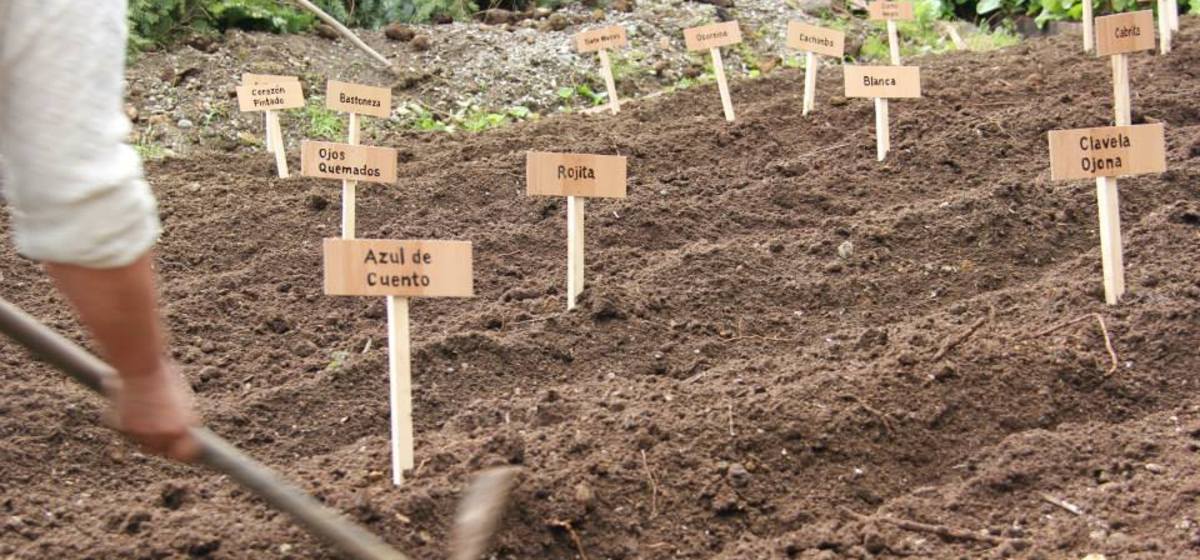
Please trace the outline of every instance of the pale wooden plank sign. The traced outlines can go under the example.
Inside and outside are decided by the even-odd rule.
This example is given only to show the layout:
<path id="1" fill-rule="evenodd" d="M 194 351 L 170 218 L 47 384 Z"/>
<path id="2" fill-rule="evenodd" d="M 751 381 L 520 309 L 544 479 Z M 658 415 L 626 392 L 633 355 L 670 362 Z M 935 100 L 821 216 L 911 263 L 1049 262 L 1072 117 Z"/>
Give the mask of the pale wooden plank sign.
<path id="1" fill-rule="evenodd" d="M 846 97 L 881 98 L 921 98 L 921 87 L 920 68 L 913 66 L 872 66 L 844 65 L 845 93 Z"/>
<path id="2" fill-rule="evenodd" d="M 1105 177 L 1115 177 L 1151 173 L 1166 172 L 1165 142 L 1165 129 L 1162 123 L 1152 124 L 1050 131 L 1048 135 L 1051 164 L 1051 178 L 1056 181 Z"/>
<path id="3" fill-rule="evenodd" d="M 739 25 L 736 21 L 729 21 L 684 29 L 685 43 L 688 50 L 701 51 L 737 44 L 743 40 Z"/>
<path id="4" fill-rule="evenodd" d="M 868 5 L 868 11 L 869 19 L 875 21 L 891 20 L 892 21 L 909 21 L 914 19 L 914 8 L 912 2 L 904 1 L 878 1 L 872 2 Z"/>
<path id="5" fill-rule="evenodd" d="M 626 29 L 621 26 L 611 26 L 582 32 L 575 35 L 575 43 L 577 51 L 581 53 L 595 52 L 601 50 L 625 47 L 628 43 Z"/>
<path id="6" fill-rule="evenodd" d="M 327 85 L 326 98 L 326 104 L 329 109 L 341 112 L 366 115 L 381 118 L 387 118 L 391 115 L 392 105 L 392 92 L 390 88 L 369 86 L 336 81 L 329 81 Z"/>
<path id="7" fill-rule="evenodd" d="M 298 81 L 277 81 L 279 82 L 243 85 L 236 88 L 239 103 L 239 107 L 242 112 L 267 111 L 302 108 L 305 103 L 302 90 Z"/>
<path id="8" fill-rule="evenodd" d="M 625 198 L 627 186 L 627 158 L 620 156 L 569 153 L 527 152 L 527 194 L 533 196 L 555 196 Z"/>
<path id="9" fill-rule="evenodd" d="M 303 141 L 301 149 L 301 174 L 310 177 L 391 184 L 396 182 L 398 157 L 396 149 L 312 141 Z"/>
<path id="10" fill-rule="evenodd" d="M 838 58 L 842 58 L 844 54 L 845 34 L 840 31 L 811 25 L 797 21 L 789 21 L 787 29 L 787 47 L 794 49 Z"/>
<path id="11" fill-rule="evenodd" d="M 471 242 L 434 240 L 391 240 L 330 238 L 324 240 L 324 290 L 326 295 L 343 296 L 463 297 L 473 297 L 473 275 L 472 246 Z"/>
<path id="12" fill-rule="evenodd" d="M 1106 56 L 1155 49 L 1155 24 L 1153 12 L 1149 10 L 1117 14 L 1096 18 L 1094 22 L 1097 40 L 1096 51 L 1098 56 Z"/>

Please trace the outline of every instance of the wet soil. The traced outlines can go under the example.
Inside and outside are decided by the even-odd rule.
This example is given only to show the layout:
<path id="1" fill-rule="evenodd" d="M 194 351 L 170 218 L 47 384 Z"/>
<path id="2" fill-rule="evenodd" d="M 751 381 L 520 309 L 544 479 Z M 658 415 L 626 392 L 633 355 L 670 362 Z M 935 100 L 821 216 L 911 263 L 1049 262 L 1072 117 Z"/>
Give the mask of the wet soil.
<path id="1" fill-rule="evenodd" d="M 270 155 L 209 153 L 149 165 L 166 225 L 157 262 L 174 351 L 197 392 L 209 426 L 417 558 L 442 558 L 456 500 L 474 470 L 509 463 L 525 468 L 495 548 L 495 558 L 1079 558 L 1093 551 L 1120 558 L 1200 558 L 1200 401 L 1196 396 L 1200 310 L 1200 28 L 1188 18 L 1173 54 L 1131 56 L 1134 121 L 1166 123 L 1169 172 L 1120 180 L 1129 292 L 1119 307 L 1103 305 L 1093 184 L 1049 182 L 1046 131 L 1111 123 L 1109 63 L 1080 54 L 1077 36 L 1033 41 L 1009 50 L 921 59 L 925 98 L 892 102 L 893 153 L 886 163 L 875 162 L 872 103 L 843 97 L 840 71 L 822 74 L 816 114 L 800 117 L 801 74 L 790 70 L 734 85 L 738 122 L 725 124 L 715 87 L 705 86 L 631 105 L 618 116 L 559 116 L 476 136 L 403 134 L 399 184 L 359 189 L 359 237 L 464 239 L 474 241 L 477 298 L 413 303 L 417 468 L 402 488 L 391 487 L 388 472 L 385 317 L 383 299 L 325 297 L 321 292 L 321 240 L 339 230 L 338 184 L 329 180 L 275 180 Z M 0 347 L 0 558 L 334 558 L 334 554 L 220 476 L 142 456 L 100 425 L 101 403 L 5 342 Z M 630 198 L 588 204 L 588 288 L 579 309 L 565 313 L 565 202 L 524 196 L 524 151 L 533 149 L 623 154 L 630 158 Z M 80 341 L 85 337 L 37 267 L 0 248 L 1 294 Z"/>

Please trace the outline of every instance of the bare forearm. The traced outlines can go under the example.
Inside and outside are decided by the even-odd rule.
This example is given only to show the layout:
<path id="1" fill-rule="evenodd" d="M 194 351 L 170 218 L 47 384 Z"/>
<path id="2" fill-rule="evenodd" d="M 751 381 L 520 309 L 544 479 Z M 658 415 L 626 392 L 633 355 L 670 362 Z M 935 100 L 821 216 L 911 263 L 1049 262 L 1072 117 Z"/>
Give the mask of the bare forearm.
<path id="1" fill-rule="evenodd" d="M 129 265 L 117 268 L 99 269 L 63 264 L 46 264 L 46 269 L 77 311 L 81 320 L 99 344 L 106 358 L 123 378 L 155 374 L 162 366 L 165 356 L 165 339 L 158 314 L 151 254 L 147 253 Z"/>

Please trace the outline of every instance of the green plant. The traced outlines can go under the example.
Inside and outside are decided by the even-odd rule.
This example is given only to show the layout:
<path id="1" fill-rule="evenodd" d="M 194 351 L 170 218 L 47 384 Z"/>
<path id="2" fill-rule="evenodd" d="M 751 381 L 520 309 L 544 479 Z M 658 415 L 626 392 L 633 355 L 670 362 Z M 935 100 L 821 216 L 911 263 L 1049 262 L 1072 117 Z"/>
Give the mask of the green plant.
<path id="1" fill-rule="evenodd" d="M 324 97 L 320 96 L 314 96 L 309 98 L 303 110 L 306 123 L 306 135 L 311 138 L 318 138 L 333 141 L 341 141 L 345 134 L 344 124 L 340 115 L 326 107 Z"/>
<path id="2" fill-rule="evenodd" d="M 155 136 L 153 126 L 151 125 L 136 136 L 132 145 L 134 149 L 143 160 L 149 161 L 162 160 L 172 155 L 170 150 L 153 140 Z"/>

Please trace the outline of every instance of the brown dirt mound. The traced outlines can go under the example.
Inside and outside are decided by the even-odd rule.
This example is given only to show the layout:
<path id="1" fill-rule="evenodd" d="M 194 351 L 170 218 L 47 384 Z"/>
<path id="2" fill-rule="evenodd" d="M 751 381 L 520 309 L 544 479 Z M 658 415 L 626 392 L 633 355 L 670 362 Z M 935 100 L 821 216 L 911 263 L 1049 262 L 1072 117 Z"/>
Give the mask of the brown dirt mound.
<path id="1" fill-rule="evenodd" d="M 339 229 L 336 182 L 273 179 L 271 157 L 210 155 L 150 165 L 166 223 L 159 264 L 176 355 L 188 372 L 212 427 L 418 558 L 442 558 L 452 509 L 471 472 L 494 463 L 526 467 L 498 543 L 496 558 L 981 558 L 1076 558 L 1093 551 L 1134 558 L 1200 557 L 1200 408 L 1194 391 L 1200 338 L 1200 33 L 1189 19 L 1175 53 L 1132 56 L 1135 122 L 1166 121 L 1170 172 L 1121 181 L 1130 293 L 1119 308 L 1103 305 L 1093 189 L 1089 183 L 1049 184 L 1045 132 L 1111 121 L 1108 61 L 1083 56 L 1074 37 L 1028 43 L 1007 51 L 922 60 L 926 98 L 892 103 L 894 152 L 888 163 L 875 163 L 870 102 L 840 99 L 841 73 L 825 71 L 815 116 L 800 118 L 800 75 L 791 71 L 734 87 L 739 122 L 724 124 L 715 88 L 703 87 L 632 107 L 617 117 L 560 116 L 479 136 L 407 135 L 399 186 L 361 189 L 360 237 L 468 239 L 476 243 L 477 299 L 416 301 L 413 312 L 418 469 L 402 489 L 388 483 L 385 321 L 382 300 L 322 296 L 320 241 Z M 331 558 L 331 552 L 218 476 L 140 456 L 96 422 L 101 404 L 9 345 L 0 343 L 0 558 Z M 579 311 L 564 314 L 564 202 L 523 196 L 524 150 L 621 153 L 631 157 L 630 199 L 589 205 L 589 288 Z M 0 254 L 5 296 L 78 339 L 83 336 L 38 269 L 5 249 Z M 1097 322 L 1089 319 L 1043 335 L 1040 331 L 1090 312 L 1103 315 L 1120 363 L 1114 372 Z"/>

